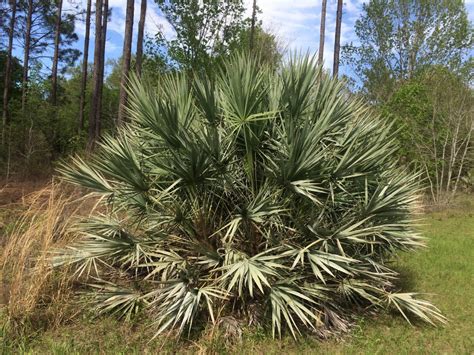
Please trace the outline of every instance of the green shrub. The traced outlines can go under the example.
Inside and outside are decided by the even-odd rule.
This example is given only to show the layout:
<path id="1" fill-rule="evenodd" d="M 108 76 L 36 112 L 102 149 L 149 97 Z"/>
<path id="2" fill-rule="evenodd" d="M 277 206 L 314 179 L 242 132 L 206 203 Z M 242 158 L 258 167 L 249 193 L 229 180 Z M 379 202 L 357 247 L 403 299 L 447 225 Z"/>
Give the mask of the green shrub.
<path id="1" fill-rule="evenodd" d="M 361 103 L 353 100 L 345 91 L 342 83 L 329 78 L 311 57 L 294 58 L 277 73 L 257 65 L 255 60 L 246 56 L 236 56 L 221 69 L 215 81 L 203 78 L 190 81 L 180 74 L 163 78 L 154 89 L 136 81 L 131 84 L 129 110 L 131 121 L 116 138 L 105 138 L 99 153 L 88 162 L 78 158 L 60 168 L 65 180 L 91 189 L 102 196 L 108 212 L 78 224 L 83 240 L 55 257 L 56 264 L 76 264 L 78 274 L 90 276 L 99 312 L 114 312 L 127 319 L 144 307 L 156 318 L 158 333 L 173 328 L 180 332 L 196 323 L 218 322 L 218 318 L 229 315 L 271 326 L 275 336 L 287 329 L 295 336 L 305 329 L 320 332 L 336 332 L 345 329 L 358 309 L 395 307 L 406 317 L 411 313 L 429 322 L 445 320 L 438 310 L 427 302 L 416 299 L 412 293 L 397 293 L 393 283 L 397 274 L 386 265 L 396 251 L 413 249 L 422 245 L 422 239 L 412 228 L 412 209 L 418 194 L 417 176 L 397 168 L 393 156 L 397 148 L 389 129 Z"/>

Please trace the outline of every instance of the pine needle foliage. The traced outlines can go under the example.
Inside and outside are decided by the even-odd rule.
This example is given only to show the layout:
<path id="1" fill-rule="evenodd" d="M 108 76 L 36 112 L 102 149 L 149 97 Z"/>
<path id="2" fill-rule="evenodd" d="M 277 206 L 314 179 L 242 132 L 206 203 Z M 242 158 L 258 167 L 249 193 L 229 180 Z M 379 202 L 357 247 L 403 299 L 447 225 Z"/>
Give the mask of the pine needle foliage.
<path id="1" fill-rule="evenodd" d="M 346 321 L 362 310 L 393 307 L 408 319 L 414 316 L 433 323 L 446 321 L 437 308 L 411 293 L 399 293 L 394 284 L 397 274 L 387 264 L 396 252 L 412 250 L 423 245 L 422 239 L 413 229 L 413 207 L 419 192 L 418 177 L 398 167 L 393 159 L 397 146 L 390 126 L 376 116 L 362 103 L 348 95 L 342 82 L 329 78 L 310 56 L 294 56 L 277 72 L 269 70 L 252 57 L 241 54 L 227 61 L 212 80 L 206 77 L 190 79 L 180 73 L 167 76 L 154 86 L 133 80 L 130 85 L 129 123 L 114 137 L 105 138 L 97 155 L 86 161 L 77 158 L 60 168 L 64 180 L 92 190 L 101 195 L 110 212 L 82 222 L 76 227 L 83 236 L 80 242 L 58 253 L 54 260 L 57 265 L 72 264 L 80 274 L 89 278 L 100 312 L 112 312 L 127 319 L 144 308 L 151 311 L 156 320 L 157 334 L 168 330 L 189 331 L 195 323 L 217 322 L 220 315 L 234 315 L 258 319 L 272 328 L 275 337 L 287 331 L 295 337 L 307 330 L 336 332 L 347 327 Z"/>

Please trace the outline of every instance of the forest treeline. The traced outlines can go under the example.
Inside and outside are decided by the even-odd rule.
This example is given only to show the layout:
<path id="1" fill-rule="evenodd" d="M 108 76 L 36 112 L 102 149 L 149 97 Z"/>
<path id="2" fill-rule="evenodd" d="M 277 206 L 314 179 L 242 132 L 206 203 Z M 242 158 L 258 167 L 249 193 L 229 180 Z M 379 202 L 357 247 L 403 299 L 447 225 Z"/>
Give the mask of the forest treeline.
<path id="1" fill-rule="evenodd" d="M 243 0 L 198 1 L 160 0 L 127 0 L 122 55 L 119 59 L 106 61 L 108 24 L 116 15 L 108 0 L 3 0 L 0 9 L 0 48 L 2 107 L 2 124 L 0 160 L 3 178 L 33 178 L 49 174 L 56 161 L 72 153 L 95 150 L 102 136 L 113 133 L 127 121 L 127 83 L 132 73 L 157 85 L 162 78 L 173 72 L 183 72 L 190 76 L 207 76 L 212 79 L 225 60 L 236 52 L 249 51 L 258 56 L 260 62 L 275 70 L 291 56 L 278 36 L 263 27 L 257 0 L 252 1 L 248 10 Z M 440 202 L 450 198 L 460 189 L 472 188 L 473 74 L 473 29 L 463 0 L 372 0 L 365 4 L 355 25 L 356 42 L 341 44 L 341 26 L 344 15 L 344 2 L 337 0 L 334 24 L 326 23 L 327 0 L 322 0 L 319 27 L 319 62 L 323 61 L 325 30 L 328 25 L 335 29 L 333 68 L 325 74 L 345 79 L 352 93 L 363 98 L 391 124 L 401 145 L 399 156 L 400 165 L 420 170 L 433 200 Z M 150 5 L 156 5 L 168 22 L 175 35 L 169 39 L 162 28 L 157 28 L 156 33 L 144 33 Z M 79 24 L 85 28 L 83 46 L 79 48 L 77 30 Z"/>
<path id="2" fill-rule="evenodd" d="M 2 117 L 2 162 L 4 175 L 34 176 L 47 170 L 49 163 L 72 152 L 85 149 L 93 150 L 103 133 L 112 133 L 126 120 L 124 107 L 127 100 L 126 84 L 131 72 L 155 79 L 166 73 L 184 70 L 193 75 L 200 73 L 210 73 L 216 64 L 242 48 L 254 48 L 262 53 L 261 60 L 277 64 L 282 56 L 275 36 L 263 30 L 257 16 L 259 11 L 255 2 L 251 19 L 244 16 L 245 8 L 242 1 L 201 2 L 197 1 L 157 1 L 158 6 L 177 35 L 171 40 L 166 39 L 160 29 L 146 37 L 144 32 L 148 0 L 127 1 L 123 53 L 119 60 L 106 62 L 107 25 L 115 15 L 107 0 L 88 1 L 63 0 L 20 0 L 1 2 L 1 35 L 0 58 L 2 65 L 1 90 L 3 94 Z M 81 22 L 85 28 L 83 51 L 78 49 L 77 25 Z M 138 24 L 134 23 L 135 5 L 140 12 Z M 138 26 L 137 37 L 133 38 L 134 26 Z M 132 53 L 132 42 L 135 42 L 136 52 Z"/>

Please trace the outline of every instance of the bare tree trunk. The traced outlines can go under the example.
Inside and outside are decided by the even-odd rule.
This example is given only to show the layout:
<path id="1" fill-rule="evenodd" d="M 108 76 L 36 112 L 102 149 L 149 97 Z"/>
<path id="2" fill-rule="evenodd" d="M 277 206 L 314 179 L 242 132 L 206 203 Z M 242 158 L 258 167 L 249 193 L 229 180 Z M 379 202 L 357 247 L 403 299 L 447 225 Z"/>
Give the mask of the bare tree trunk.
<path id="1" fill-rule="evenodd" d="M 430 186 L 430 190 L 433 201 L 436 201 L 436 196 L 435 189 L 432 178 L 430 177 L 430 173 L 427 165 L 426 162 L 422 162 L 422 165 L 425 171 L 426 176 L 428 179 Z"/>
<path id="2" fill-rule="evenodd" d="M 123 49 L 122 62 L 122 72 L 120 90 L 120 96 L 119 109 L 117 121 L 117 126 L 121 125 L 124 119 L 125 109 L 127 102 L 128 97 L 126 89 L 127 84 L 129 75 L 131 58 L 131 48 L 133 29 L 134 1 L 135 0 L 127 0 L 126 20 L 125 27 L 125 33 Z"/>
<path id="3" fill-rule="evenodd" d="M 431 125 L 432 143 L 432 149 L 435 165 L 434 163 L 435 171 L 435 178 L 436 194 L 436 198 L 435 203 L 437 203 L 441 194 L 440 185 L 442 185 L 442 181 L 440 181 L 440 175 L 438 167 L 439 158 L 438 157 L 437 143 L 438 141 L 436 133 L 436 118 L 437 110 L 436 112 L 436 107 L 434 104 L 431 120 Z"/>
<path id="4" fill-rule="evenodd" d="M 462 97 L 461 102 L 454 102 L 449 104 L 450 111 L 449 115 L 450 121 L 456 125 L 455 132 L 452 141 L 450 159 L 450 167 L 448 173 L 448 183 L 452 185 L 451 191 L 447 188 L 447 193 L 450 193 L 450 198 L 454 197 L 458 187 L 459 182 L 464 165 L 465 159 L 471 140 L 471 134 L 473 129 L 474 121 L 472 118 L 469 127 L 461 127 L 463 125 L 465 112 L 463 112 L 463 107 L 465 107 L 466 101 L 466 97 Z M 462 133 L 467 128 L 467 137 L 462 137 Z M 472 117 L 472 112 L 467 114 L 467 117 Z M 456 173 L 456 165 L 458 165 L 458 172 Z M 452 182 L 453 177 L 454 181 Z"/>
<path id="5" fill-rule="evenodd" d="M 333 77 L 337 78 L 338 76 L 339 66 L 340 44 L 341 30 L 342 16 L 343 0 L 338 0 L 337 7 L 336 23 L 335 38 L 334 54 L 333 71 Z"/>
<path id="6" fill-rule="evenodd" d="M 143 47 L 144 29 L 146 16 L 147 4 L 147 0 L 142 0 L 141 3 L 141 7 L 140 18 L 138 26 L 137 42 L 136 57 L 136 72 L 139 77 L 141 74 L 142 69 L 143 51 Z"/>
<path id="7" fill-rule="evenodd" d="M 63 0 L 57 0 L 57 8 L 56 21 L 55 32 L 54 51 L 52 67 L 52 81 L 51 102 L 55 107 L 57 103 L 57 74 L 58 68 L 59 52 L 60 36 L 61 26 L 62 6 Z"/>
<path id="8" fill-rule="evenodd" d="M 448 168 L 447 175 L 446 190 L 446 194 L 449 195 L 451 184 L 452 177 L 454 168 L 455 168 L 456 158 L 458 154 L 458 151 L 457 144 L 459 140 L 459 133 L 461 122 L 461 120 L 457 120 L 455 124 L 456 124 L 456 127 L 453 134 L 453 132 L 451 132 L 453 135 L 451 140 L 451 144 L 449 158 Z"/>
<path id="9" fill-rule="evenodd" d="M 2 133 L 2 144 L 4 141 L 5 128 L 9 123 L 8 102 L 9 104 L 9 91 L 10 87 L 11 75 L 13 41 L 15 24 L 16 10 L 16 0 L 10 0 L 11 12 L 11 16 L 8 36 L 9 40 L 8 45 L 7 55 L 5 67 L 4 82 L 3 102 L 2 117 L 3 126 Z"/>
<path id="10" fill-rule="evenodd" d="M 97 110 L 95 122 L 95 133 L 96 141 L 100 137 L 101 133 L 101 122 L 102 116 L 101 118 L 102 108 L 102 98 L 104 77 L 105 55 L 106 36 L 107 32 L 108 12 L 108 0 L 104 0 L 104 5 L 102 21 L 102 28 L 101 41 L 102 39 L 101 48 L 101 60 L 99 68 L 100 72 L 99 73 L 99 78 L 100 84 L 98 93 L 97 106 Z"/>
<path id="11" fill-rule="evenodd" d="M 464 166 L 466 160 L 466 156 L 469 150 L 470 145 L 471 141 L 471 136 L 474 129 L 474 120 L 472 120 L 470 128 L 468 132 L 469 132 L 466 138 L 464 144 L 464 148 L 459 164 L 458 172 L 456 178 L 453 190 L 452 191 L 452 198 L 455 195 L 458 188 L 458 186 L 461 176 L 462 170 Z"/>
<path id="12" fill-rule="evenodd" d="M 250 51 L 253 51 L 255 39 L 255 32 L 256 14 L 256 0 L 253 0 L 252 12 L 251 25 L 250 34 L 249 47 Z"/>
<path id="13" fill-rule="evenodd" d="M 95 137 L 96 127 L 96 120 L 98 113 L 98 108 L 99 100 L 98 102 L 99 93 L 101 89 L 100 74 L 101 55 L 102 41 L 102 14 L 103 0 L 96 0 L 95 32 L 94 59 L 93 82 L 93 89 L 91 107 L 89 118 L 89 134 L 88 149 L 93 150 L 95 146 L 96 136 Z"/>
<path id="14" fill-rule="evenodd" d="M 327 0 L 322 0 L 321 18 L 320 21 L 320 34 L 319 47 L 318 58 L 318 62 L 321 66 L 323 63 L 324 48 L 325 36 L 325 24 L 326 16 Z"/>
<path id="15" fill-rule="evenodd" d="M 26 26 L 25 41 L 24 54 L 23 67 L 22 90 L 22 111 L 24 111 L 26 103 L 27 95 L 28 84 L 29 62 L 30 49 L 31 33 L 32 22 L 33 4 L 33 0 L 28 0 L 28 8 L 26 16 Z"/>
<path id="16" fill-rule="evenodd" d="M 81 84 L 80 99 L 79 119 L 78 126 L 78 134 L 82 131 L 84 127 L 84 117 L 85 101 L 87 81 L 88 60 L 88 56 L 90 36 L 91 9 L 91 0 L 87 1 L 86 15 L 85 26 L 85 34 L 83 55 L 82 72 Z"/>
<path id="17" fill-rule="evenodd" d="M 449 132 L 448 132 L 445 139 L 442 147 L 441 162 L 441 166 L 440 170 L 441 170 L 440 174 L 439 183 L 439 189 L 438 187 L 439 193 L 439 201 L 443 196 L 443 185 L 445 180 L 446 162 L 446 153 L 448 145 Z M 437 156 L 435 161 L 437 161 Z"/>

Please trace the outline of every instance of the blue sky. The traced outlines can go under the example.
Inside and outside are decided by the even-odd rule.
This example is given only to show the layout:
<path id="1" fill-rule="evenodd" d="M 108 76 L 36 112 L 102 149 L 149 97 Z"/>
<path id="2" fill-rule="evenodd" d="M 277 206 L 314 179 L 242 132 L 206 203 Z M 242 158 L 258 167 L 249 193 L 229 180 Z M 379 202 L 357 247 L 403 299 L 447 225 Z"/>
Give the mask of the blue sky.
<path id="1" fill-rule="evenodd" d="M 319 33 L 321 4 L 321 0 L 257 0 L 257 4 L 262 11 L 260 15 L 264 27 L 277 35 L 282 45 L 288 49 L 315 52 L 319 45 Z M 125 16 L 126 0 L 109 0 L 109 5 L 113 10 L 113 14 L 108 26 L 106 49 L 107 59 L 116 59 L 121 55 L 125 22 Z M 357 40 L 353 31 L 355 21 L 360 15 L 363 3 L 368 0 L 344 0 L 343 19 L 341 34 L 341 40 L 342 44 Z M 332 61 L 334 42 L 335 20 L 337 0 L 327 0 L 327 10 L 325 48 L 324 54 L 325 64 L 329 69 Z M 173 37 L 173 32 L 170 26 L 163 17 L 154 1 L 149 0 L 145 32 L 150 33 L 156 33 L 161 27 L 166 37 Z M 140 10 L 140 0 L 135 0 L 134 48 L 136 39 L 136 31 Z M 82 51 L 83 45 L 84 24 L 79 22 L 76 29 L 80 39 L 77 45 Z M 470 20 L 474 22 L 474 0 L 465 0 Z M 78 3 L 82 2 L 85 9 L 86 0 L 66 0 L 66 4 L 71 1 Z M 250 16 L 251 0 L 245 0 Z M 91 41 L 89 54 L 93 51 L 93 41 Z"/>

